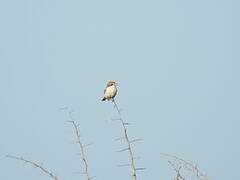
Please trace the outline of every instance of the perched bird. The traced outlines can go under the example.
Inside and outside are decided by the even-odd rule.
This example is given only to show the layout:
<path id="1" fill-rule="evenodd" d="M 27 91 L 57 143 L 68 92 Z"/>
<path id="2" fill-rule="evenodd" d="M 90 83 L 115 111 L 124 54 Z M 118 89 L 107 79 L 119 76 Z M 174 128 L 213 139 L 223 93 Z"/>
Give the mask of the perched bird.
<path id="1" fill-rule="evenodd" d="M 105 99 L 110 100 L 114 100 L 112 99 L 116 96 L 117 92 L 117 87 L 115 86 L 119 85 L 117 83 L 113 81 L 109 81 L 107 84 L 105 89 L 104 90 L 104 96 L 102 100 L 103 101 L 107 100 Z"/>

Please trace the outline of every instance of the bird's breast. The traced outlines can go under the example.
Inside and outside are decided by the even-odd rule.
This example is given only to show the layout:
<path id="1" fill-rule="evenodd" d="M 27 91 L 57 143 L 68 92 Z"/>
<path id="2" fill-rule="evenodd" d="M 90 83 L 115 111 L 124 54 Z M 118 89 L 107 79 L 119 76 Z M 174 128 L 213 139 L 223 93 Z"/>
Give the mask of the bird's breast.
<path id="1" fill-rule="evenodd" d="M 117 88 L 114 86 L 109 86 L 111 87 L 107 87 L 104 95 L 105 95 L 106 98 L 112 98 L 116 95 L 117 91 Z"/>

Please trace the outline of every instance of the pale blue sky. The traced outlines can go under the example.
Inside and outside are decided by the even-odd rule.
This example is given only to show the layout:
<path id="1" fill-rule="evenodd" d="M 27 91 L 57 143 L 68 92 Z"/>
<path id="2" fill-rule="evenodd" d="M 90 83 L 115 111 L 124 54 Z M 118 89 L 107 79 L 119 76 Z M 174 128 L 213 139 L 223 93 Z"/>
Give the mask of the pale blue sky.
<path id="1" fill-rule="evenodd" d="M 143 158 L 136 163 L 141 167 L 146 167 L 147 171 L 139 173 L 139 179 L 171 179 L 173 173 L 166 160 L 160 153 L 164 152 L 177 155 L 198 164 L 209 176 L 211 180 L 225 180 L 240 179 L 239 171 L 240 151 L 239 138 L 240 76 L 239 47 L 240 37 L 239 12 L 240 2 L 236 0 L 209 0 L 195 1 L 185 0 L 145 1 L 75 0 L 43 0 L 39 1 L 23 0 L 0 1 L 0 61 L 1 99 L 0 154 L 13 154 L 35 160 L 56 173 L 60 179 L 71 180 L 84 178 L 74 172 L 79 171 L 79 159 L 75 155 L 78 151 L 73 141 L 72 127 L 66 123 L 67 114 L 58 109 L 63 106 L 69 106 L 75 110 L 75 116 L 80 125 L 83 141 L 95 143 L 87 151 L 91 174 L 96 175 L 98 180 L 109 179 L 129 179 L 129 169 L 115 166 L 127 160 L 127 154 L 115 152 L 124 145 L 114 141 L 121 133 L 118 123 L 110 121 L 117 115 L 111 103 L 100 101 L 106 81 L 115 80 L 120 84 L 117 102 L 123 110 L 123 116 L 134 125 L 129 128 L 130 134 L 145 140 L 135 146 L 136 153 Z M 31 179 L 40 180 L 49 178 L 34 168 L 21 162 L 7 159 L 0 159 L 0 179 L 8 180 L 15 179 Z"/>

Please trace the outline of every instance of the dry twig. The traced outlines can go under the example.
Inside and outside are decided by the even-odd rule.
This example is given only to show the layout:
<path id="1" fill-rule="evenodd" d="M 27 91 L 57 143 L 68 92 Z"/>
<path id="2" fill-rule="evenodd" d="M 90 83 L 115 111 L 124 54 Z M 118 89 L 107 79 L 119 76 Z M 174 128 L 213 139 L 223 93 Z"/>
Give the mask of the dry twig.
<path id="1" fill-rule="evenodd" d="M 133 154 L 132 146 L 133 142 L 139 141 L 141 139 L 137 139 L 131 140 L 130 139 L 128 135 L 126 126 L 130 124 L 125 122 L 124 121 L 122 117 L 121 112 L 118 107 L 114 99 L 112 99 L 112 101 L 116 109 L 117 109 L 118 115 L 119 116 L 117 120 L 119 120 L 120 121 L 124 132 L 124 136 L 120 138 L 116 139 L 118 140 L 121 139 L 125 139 L 127 143 L 127 148 L 125 148 L 119 151 L 120 152 L 127 151 L 129 152 L 130 162 L 131 163 L 124 164 L 119 166 L 129 166 L 131 167 L 132 175 L 134 180 L 137 180 L 137 176 L 136 171 L 139 170 L 143 170 L 146 168 L 136 168 L 134 155 Z"/>
<path id="2" fill-rule="evenodd" d="M 46 174 L 50 177 L 54 179 L 54 180 L 58 180 L 59 179 L 55 176 L 57 175 L 55 175 L 47 169 L 40 165 L 30 160 L 24 159 L 26 158 L 19 157 L 12 155 L 6 155 L 7 158 L 10 158 L 26 162 L 26 163 L 31 164 L 35 167 L 40 169 L 40 170 Z"/>
<path id="3" fill-rule="evenodd" d="M 81 141 L 80 135 L 79 126 L 74 120 L 73 115 L 72 116 L 73 111 L 68 112 L 69 114 L 70 121 L 67 122 L 69 122 L 73 125 L 75 134 L 76 134 L 77 141 L 76 142 L 79 146 L 81 158 L 84 164 L 84 172 L 80 173 L 86 175 L 86 179 L 89 180 L 95 177 L 91 177 L 89 173 L 89 168 L 88 163 L 86 159 L 85 152 L 84 150 L 86 146 L 91 145 L 89 144 L 88 144 L 84 146 Z"/>
<path id="4" fill-rule="evenodd" d="M 165 153 L 160 153 L 163 155 L 171 159 L 172 160 L 168 160 L 168 162 L 172 167 L 176 173 L 176 180 L 185 180 L 186 178 L 181 174 L 181 170 L 185 170 L 190 172 L 199 180 L 208 180 L 208 179 L 207 175 L 201 172 L 197 165 L 192 164 L 192 163 L 174 155 L 172 155 Z"/>

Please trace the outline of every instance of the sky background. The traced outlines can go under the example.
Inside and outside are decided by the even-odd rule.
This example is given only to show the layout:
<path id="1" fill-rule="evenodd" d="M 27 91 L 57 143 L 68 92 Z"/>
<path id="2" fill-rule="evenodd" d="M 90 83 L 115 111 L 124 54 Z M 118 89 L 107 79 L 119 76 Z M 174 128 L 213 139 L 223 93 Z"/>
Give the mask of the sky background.
<path id="1" fill-rule="evenodd" d="M 1 120 L 0 133 L 0 180 L 29 179 L 41 180 L 50 178 L 32 166 L 19 161 L 3 158 L 5 154 L 17 155 L 36 161 L 55 173 L 62 180 L 85 179 L 78 174 L 82 165 L 76 154 L 78 150 L 77 145 L 73 143 L 75 139 L 72 126 L 66 122 L 68 118 L 67 112 L 61 111 L 61 107 L 68 107 L 75 110 L 74 117 L 79 124 L 84 143 L 95 143 L 86 149 L 91 174 L 100 180 L 113 179 L 117 180 L 130 179 L 128 167 L 120 168 L 116 165 L 128 161 L 127 153 L 117 153 L 116 151 L 125 147 L 124 143 L 113 141 L 122 134 L 120 123 L 110 120 L 118 115 L 111 102 L 100 102 L 105 84 L 108 80 L 116 80 L 120 85 L 116 100 L 122 111 L 124 119 L 132 124 L 129 128 L 129 136 L 144 139 L 134 146 L 136 155 L 143 157 L 137 163 L 138 167 L 144 167 L 148 170 L 139 173 L 139 180 L 154 179 L 170 180 L 174 174 L 166 158 L 159 154 L 163 152 L 177 155 L 199 165 L 201 170 L 207 173 L 211 180 L 227 180 L 240 179 L 239 171 L 240 151 L 239 139 L 240 135 L 239 109 L 240 105 L 240 86 L 239 82 L 240 72 L 239 49 L 240 35 L 239 13 L 240 0 L 203 0 L 199 1 L 177 0 L 145 1 L 141 0 L 121 1 L 43 0 L 39 1 L 23 0 L 0 1 L 0 80 L 1 84 L 0 97 Z"/>

